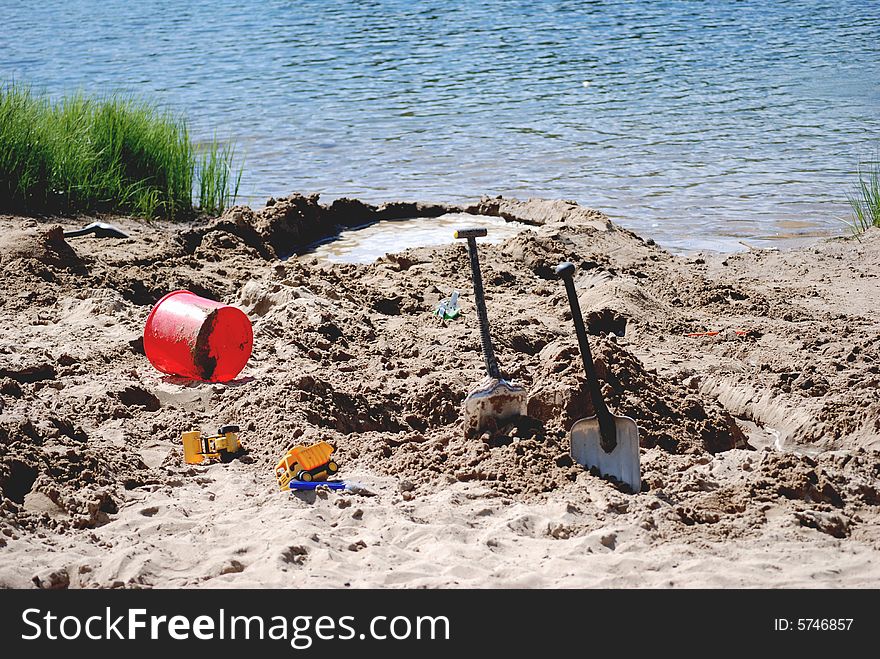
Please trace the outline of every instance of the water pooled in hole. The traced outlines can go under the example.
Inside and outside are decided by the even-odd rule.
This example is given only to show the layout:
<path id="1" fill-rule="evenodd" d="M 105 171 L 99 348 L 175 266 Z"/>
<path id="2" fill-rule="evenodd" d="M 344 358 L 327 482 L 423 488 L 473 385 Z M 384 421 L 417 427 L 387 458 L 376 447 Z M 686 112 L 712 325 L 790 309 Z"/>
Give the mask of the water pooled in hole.
<path id="1" fill-rule="evenodd" d="M 372 262 L 388 253 L 399 252 L 410 248 L 441 245 L 455 242 L 454 233 L 457 228 L 487 228 L 488 236 L 477 240 L 484 242 L 499 243 L 528 228 L 524 223 L 506 221 L 502 218 L 462 213 L 451 213 L 432 218 L 417 218 L 398 220 L 386 220 L 341 232 L 339 236 L 317 246 L 311 254 L 335 262 L 358 263 L 364 264 Z"/>

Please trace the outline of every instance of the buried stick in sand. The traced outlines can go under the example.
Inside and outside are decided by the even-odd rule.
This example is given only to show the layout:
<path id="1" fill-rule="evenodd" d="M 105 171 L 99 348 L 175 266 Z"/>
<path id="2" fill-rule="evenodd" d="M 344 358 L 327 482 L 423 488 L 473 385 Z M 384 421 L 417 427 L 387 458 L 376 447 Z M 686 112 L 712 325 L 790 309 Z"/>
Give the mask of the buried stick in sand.
<path id="1" fill-rule="evenodd" d="M 455 232 L 455 238 L 467 240 L 469 257 L 472 271 L 475 300 L 479 325 L 482 350 L 488 377 L 479 382 L 468 394 L 463 403 L 463 417 L 465 436 L 472 437 L 487 429 L 496 428 L 501 421 L 526 414 L 527 396 L 524 389 L 502 378 L 491 342 L 484 292 L 477 251 L 476 237 L 487 236 L 487 229 L 464 229 Z"/>

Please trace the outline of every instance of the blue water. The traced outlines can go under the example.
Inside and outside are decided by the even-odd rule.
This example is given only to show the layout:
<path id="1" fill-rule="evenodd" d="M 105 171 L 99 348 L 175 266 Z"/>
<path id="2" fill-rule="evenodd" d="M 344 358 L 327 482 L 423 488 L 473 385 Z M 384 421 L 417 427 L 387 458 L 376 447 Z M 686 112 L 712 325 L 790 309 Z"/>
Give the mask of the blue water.
<path id="1" fill-rule="evenodd" d="M 880 134 L 880 2 L 604 2 L 303 1 L 168 1 L 4 0 L 0 5 L 0 78 L 26 81 L 56 96 L 79 89 L 91 93 L 130 92 L 186 114 L 196 139 L 231 138 L 246 158 L 242 192 L 251 204 L 294 191 L 321 192 L 324 200 L 345 195 L 374 200 L 393 198 L 458 201 L 486 194 L 563 197 L 605 210 L 625 225 L 674 247 L 839 232 L 849 211 L 845 200 L 860 161 L 877 156 Z"/>

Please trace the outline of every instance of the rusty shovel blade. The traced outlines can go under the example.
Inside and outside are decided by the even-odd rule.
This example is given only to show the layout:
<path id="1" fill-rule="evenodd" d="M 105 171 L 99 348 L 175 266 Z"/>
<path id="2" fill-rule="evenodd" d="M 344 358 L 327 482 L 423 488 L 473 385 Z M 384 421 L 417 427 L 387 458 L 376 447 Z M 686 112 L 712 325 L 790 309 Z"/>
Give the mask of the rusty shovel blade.
<path id="1" fill-rule="evenodd" d="M 469 393 L 463 402 L 463 411 L 464 431 L 467 438 L 477 437 L 485 429 L 496 430 L 505 421 L 514 417 L 526 415 L 527 407 L 527 393 L 523 388 L 502 379 L 489 377 L 480 382 Z"/>

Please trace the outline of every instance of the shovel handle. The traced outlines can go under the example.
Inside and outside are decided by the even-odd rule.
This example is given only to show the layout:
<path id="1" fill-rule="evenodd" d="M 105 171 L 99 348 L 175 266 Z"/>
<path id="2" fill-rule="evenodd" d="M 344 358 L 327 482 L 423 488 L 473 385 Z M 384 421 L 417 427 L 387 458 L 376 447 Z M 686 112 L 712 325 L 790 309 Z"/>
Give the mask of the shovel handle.
<path id="1" fill-rule="evenodd" d="M 593 406 L 595 410 L 599 425 L 602 449 L 608 453 L 613 451 L 617 444 L 615 421 L 604 402 L 589 345 L 587 334 L 573 281 L 575 266 L 569 262 L 562 262 L 555 269 L 555 273 L 564 281 L 575 327 L 588 386 Z"/>
<path id="2" fill-rule="evenodd" d="M 80 229 L 64 231 L 63 236 L 64 238 L 84 236 L 90 234 L 94 232 L 94 227 L 91 225 Z"/>
<path id="3" fill-rule="evenodd" d="M 485 301 L 485 297 L 477 250 L 476 237 L 482 237 L 487 235 L 487 229 L 464 229 L 455 231 L 454 238 L 467 240 L 468 250 L 472 274 L 482 350 L 487 373 L 491 378 L 500 379 L 501 375 L 494 352 L 489 331 L 489 323 Z"/>
<path id="4" fill-rule="evenodd" d="M 82 236 L 92 234 L 96 237 L 101 238 L 111 237 L 118 238 L 129 238 L 128 234 L 109 224 L 101 222 L 94 222 L 80 229 L 64 231 L 63 235 L 65 238 Z"/>
<path id="5" fill-rule="evenodd" d="M 483 228 L 473 228 L 471 229 L 460 229 L 455 232 L 454 237 L 457 239 L 467 239 L 479 237 L 483 237 L 487 236 L 487 229 Z"/>

